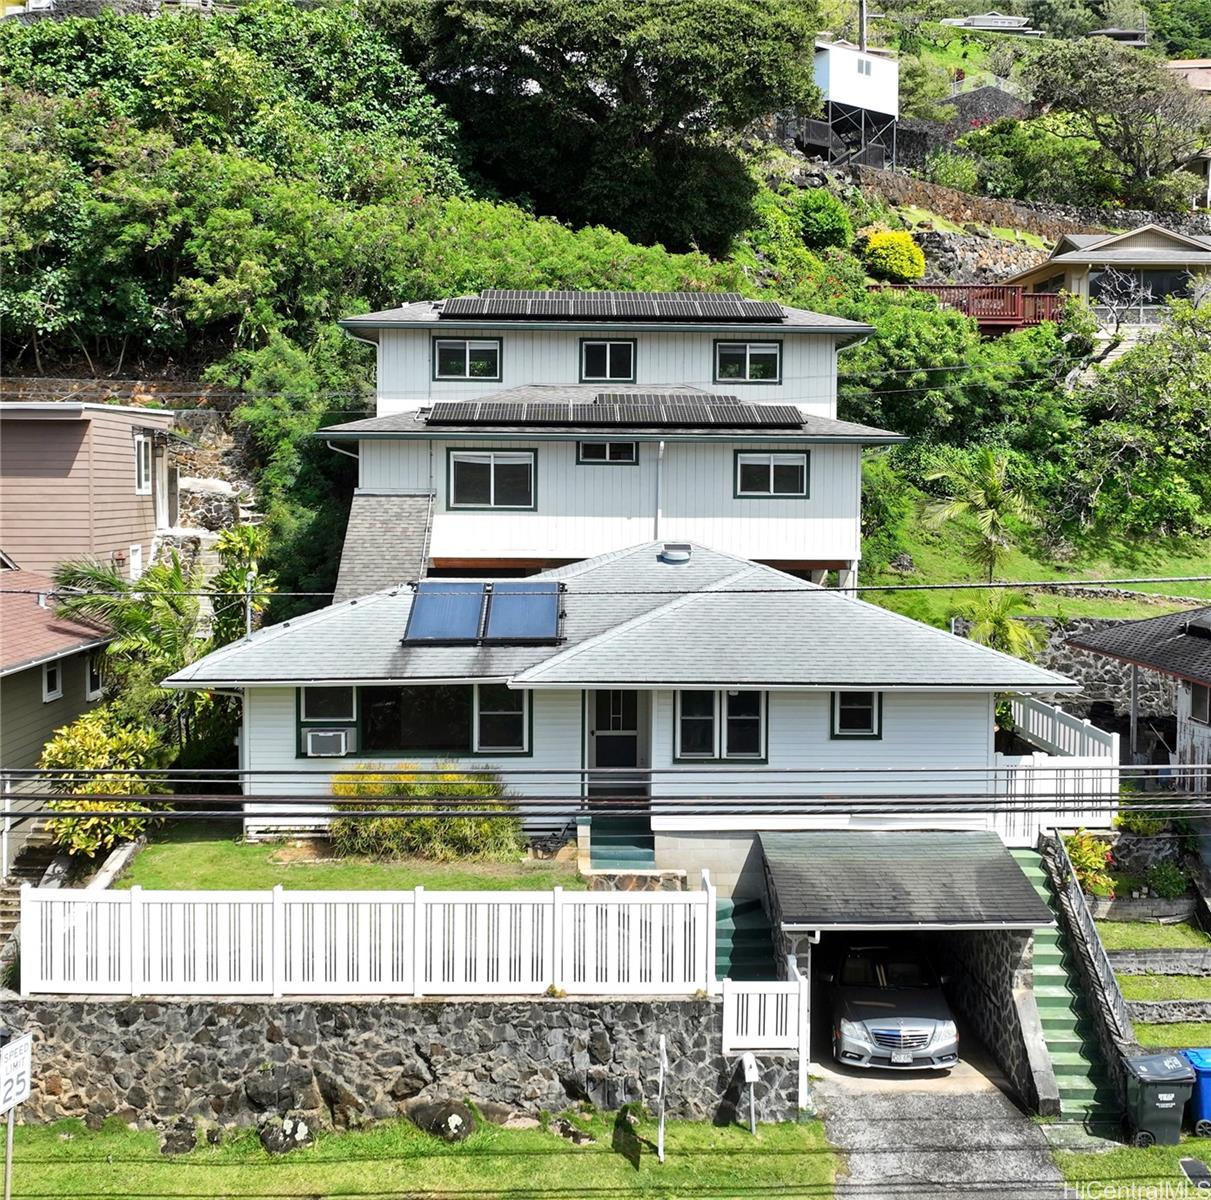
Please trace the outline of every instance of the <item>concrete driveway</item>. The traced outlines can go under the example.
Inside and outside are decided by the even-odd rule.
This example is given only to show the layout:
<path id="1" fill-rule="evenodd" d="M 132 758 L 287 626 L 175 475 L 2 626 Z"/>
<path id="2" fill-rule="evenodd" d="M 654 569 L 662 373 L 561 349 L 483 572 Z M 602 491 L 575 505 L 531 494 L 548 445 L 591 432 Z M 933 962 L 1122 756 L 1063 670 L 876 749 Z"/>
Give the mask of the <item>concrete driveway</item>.
<path id="1" fill-rule="evenodd" d="M 945 1074 L 870 1072 L 839 1066 L 823 1055 L 814 1063 L 813 1093 L 830 1142 L 845 1156 L 836 1191 L 837 1200 L 933 1200 L 940 1196 L 988 1197 L 997 1200 L 1029 1200 L 1064 1195 L 1063 1183 L 1042 1128 L 1027 1116 L 1006 1096 L 1004 1079 L 984 1050 L 964 1033 L 964 1062 Z"/>

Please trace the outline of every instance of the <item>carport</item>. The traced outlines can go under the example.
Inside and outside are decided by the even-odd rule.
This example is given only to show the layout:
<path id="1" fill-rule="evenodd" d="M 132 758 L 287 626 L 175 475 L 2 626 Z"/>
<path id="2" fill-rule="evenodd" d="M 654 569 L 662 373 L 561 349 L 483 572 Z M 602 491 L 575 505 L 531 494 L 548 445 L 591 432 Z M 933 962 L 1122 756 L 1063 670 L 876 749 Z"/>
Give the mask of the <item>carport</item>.
<path id="1" fill-rule="evenodd" d="M 1028 987 L 1032 930 L 1053 925 L 1053 915 L 996 833 L 979 831 L 844 830 L 760 833 L 770 919 L 781 954 L 794 955 L 800 970 L 813 980 L 813 957 L 819 974 L 848 941 L 886 936 L 926 941 L 928 955 L 949 979 L 947 992 L 956 1010 L 985 1042 L 1012 1085 L 1031 1104 L 1039 1093 L 1032 1075 L 1033 995 Z"/>

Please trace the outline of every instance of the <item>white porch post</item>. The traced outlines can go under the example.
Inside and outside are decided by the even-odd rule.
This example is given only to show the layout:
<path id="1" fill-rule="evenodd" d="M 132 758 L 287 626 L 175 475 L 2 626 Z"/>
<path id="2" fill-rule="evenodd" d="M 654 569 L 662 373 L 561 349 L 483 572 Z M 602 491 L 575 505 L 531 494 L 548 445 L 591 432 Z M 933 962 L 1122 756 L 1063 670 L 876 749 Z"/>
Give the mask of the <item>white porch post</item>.
<path id="1" fill-rule="evenodd" d="M 850 560 L 838 573 L 837 590 L 851 596 L 855 594 L 854 590 L 857 586 L 858 580 L 858 564 L 856 560 Z"/>
<path id="2" fill-rule="evenodd" d="M 1139 701 L 1139 673 L 1138 666 L 1132 664 L 1130 668 L 1130 721 L 1129 744 L 1130 762 L 1134 766 L 1138 750 L 1138 723 Z"/>

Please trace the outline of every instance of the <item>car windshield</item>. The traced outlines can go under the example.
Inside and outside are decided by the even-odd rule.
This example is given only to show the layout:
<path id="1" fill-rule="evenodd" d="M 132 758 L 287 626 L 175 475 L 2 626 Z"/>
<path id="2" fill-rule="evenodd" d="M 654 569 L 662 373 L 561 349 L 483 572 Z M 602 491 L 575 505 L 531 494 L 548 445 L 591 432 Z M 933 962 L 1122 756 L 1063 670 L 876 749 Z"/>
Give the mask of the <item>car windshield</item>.
<path id="1" fill-rule="evenodd" d="M 897 954 L 874 954 L 865 952 L 848 956 L 840 974 L 839 982 L 844 986 L 884 989 L 929 988 L 937 986 L 933 973 L 923 961 L 909 956 Z"/>

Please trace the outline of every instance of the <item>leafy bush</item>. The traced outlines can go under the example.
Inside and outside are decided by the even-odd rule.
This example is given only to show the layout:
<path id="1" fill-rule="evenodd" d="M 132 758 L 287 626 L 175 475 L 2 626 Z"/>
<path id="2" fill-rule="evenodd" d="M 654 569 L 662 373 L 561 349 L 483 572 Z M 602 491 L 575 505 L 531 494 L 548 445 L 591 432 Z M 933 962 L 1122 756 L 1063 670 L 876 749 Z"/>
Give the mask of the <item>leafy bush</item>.
<path id="1" fill-rule="evenodd" d="M 1113 860 L 1111 850 L 1105 841 L 1086 830 L 1082 829 L 1064 839 L 1065 847 L 1083 891 L 1089 894 L 1113 895 L 1113 881 L 1109 872 L 1109 867 Z"/>
<path id="2" fill-rule="evenodd" d="M 807 246 L 813 249 L 830 247 L 846 248 L 853 240 L 853 227 L 846 207 L 836 196 L 824 188 L 802 190 L 794 202 L 794 211 L 799 223 L 802 239 Z"/>
<path id="3" fill-rule="evenodd" d="M 463 816 L 442 815 L 413 817 L 386 816 L 333 818 L 328 829 L 337 854 L 384 858 L 415 857 L 442 862 L 460 860 L 501 860 L 518 857 L 525 847 L 520 822 L 516 816 Z M 411 774 L 419 769 L 416 764 L 402 763 L 395 767 L 370 763 L 364 772 L 336 774 L 331 787 L 335 796 L 354 798 L 337 806 L 338 811 L 380 811 L 414 807 L 431 810 L 457 811 L 447 800 L 476 800 L 475 809 L 512 814 L 513 806 L 503 799 L 506 792 L 498 777 L 491 775 L 467 775 L 453 763 L 435 763 L 436 775 Z"/>
<path id="4" fill-rule="evenodd" d="M 1147 884 L 1160 899 L 1175 900 L 1185 896 L 1190 887 L 1190 879 L 1186 872 L 1171 860 L 1155 863 L 1149 870 L 1146 877 Z"/>
<path id="5" fill-rule="evenodd" d="M 976 164 L 970 157 L 942 149 L 929 153 L 926 160 L 925 169 L 927 178 L 933 183 L 965 192 L 974 193 L 979 189 L 979 172 Z"/>
<path id="6" fill-rule="evenodd" d="M 862 248 L 862 256 L 869 273 L 876 278 L 893 282 L 909 282 L 923 278 L 925 271 L 925 261 L 923 252 L 909 233 L 903 231 L 884 230 L 872 232 L 866 236 Z"/>
<path id="7" fill-rule="evenodd" d="M 148 824 L 150 817 L 100 815 L 115 808 L 151 813 L 145 805 L 128 798 L 149 793 L 152 784 L 146 774 L 134 776 L 125 771 L 144 771 L 155 763 L 162 746 L 160 735 L 151 728 L 121 724 L 110 705 L 100 705 L 55 732 L 38 761 L 41 768 L 105 773 L 60 776 L 56 789 L 75 793 L 74 798 L 51 801 L 49 806 L 56 811 L 89 811 L 98 815 L 53 817 L 46 824 L 56 844 L 71 855 L 94 855 L 141 836 Z M 125 797 L 120 800 L 82 800 L 77 797 L 90 795 Z"/>
<path id="8" fill-rule="evenodd" d="M 1142 837 L 1151 837 L 1161 833 L 1168 823 L 1163 819 L 1144 812 L 1135 811 L 1127 803 L 1114 818 L 1115 827 L 1125 832 Z"/>

